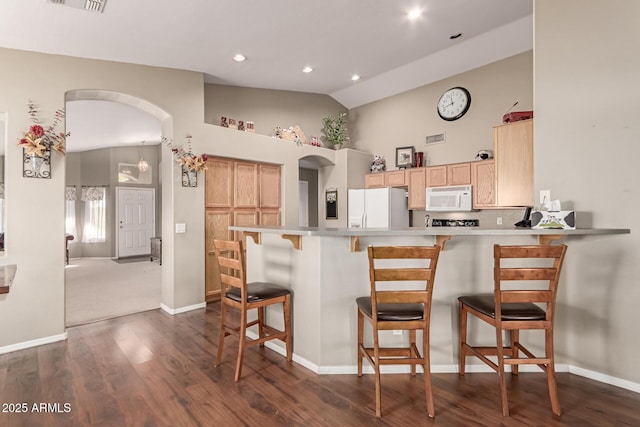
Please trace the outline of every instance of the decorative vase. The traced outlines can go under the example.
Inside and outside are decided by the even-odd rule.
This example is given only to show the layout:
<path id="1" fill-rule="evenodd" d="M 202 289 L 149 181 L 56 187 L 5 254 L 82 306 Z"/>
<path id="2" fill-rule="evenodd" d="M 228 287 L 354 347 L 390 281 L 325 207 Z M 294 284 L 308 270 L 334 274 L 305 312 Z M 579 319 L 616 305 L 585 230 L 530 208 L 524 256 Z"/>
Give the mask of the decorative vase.
<path id="1" fill-rule="evenodd" d="M 338 150 L 342 148 L 343 146 L 343 144 L 339 143 L 334 143 L 333 148 L 335 149 L 333 150 Z"/>
<path id="2" fill-rule="evenodd" d="M 23 151 L 23 176 L 26 177 L 51 179 L 51 150 L 45 150 L 42 157 L 34 153 L 29 155 L 24 148 Z"/>

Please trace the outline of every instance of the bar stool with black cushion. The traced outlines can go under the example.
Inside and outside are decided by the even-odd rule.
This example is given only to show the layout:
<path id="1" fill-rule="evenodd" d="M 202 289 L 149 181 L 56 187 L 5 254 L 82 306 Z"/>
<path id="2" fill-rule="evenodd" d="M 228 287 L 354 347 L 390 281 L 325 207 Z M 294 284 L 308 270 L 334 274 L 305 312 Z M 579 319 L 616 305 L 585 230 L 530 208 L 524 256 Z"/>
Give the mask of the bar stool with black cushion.
<path id="1" fill-rule="evenodd" d="M 555 377 L 553 346 L 553 326 L 556 296 L 559 278 L 567 247 L 563 245 L 553 246 L 548 245 L 534 246 L 506 246 L 494 245 L 494 293 L 461 296 L 458 298 L 460 310 L 459 335 L 459 372 L 461 376 L 465 375 L 466 356 L 476 356 L 499 374 L 503 415 L 508 417 L 509 413 L 506 385 L 505 366 L 509 365 L 513 374 L 518 374 L 518 366 L 522 364 L 536 364 L 546 373 L 552 410 L 557 415 L 561 414 Z M 476 346 L 470 345 L 467 340 L 467 314 L 471 314 L 494 327 L 496 335 L 496 347 Z M 545 330 L 545 355 L 538 357 L 520 343 L 519 330 Z M 503 344 L 503 331 L 508 331 L 510 336 L 510 347 Z M 488 358 L 495 357 L 497 362 Z"/>
<path id="2" fill-rule="evenodd" d="M 411 375 L 416 376 L 416 365 L 422 365 L 424 372 L 424 384 L 428 413 L 432 418 L 435 414 L 430 371 L 429 342 L 430 314 L 433 288 L 440 247 L 436 246 L 375 247 L 368 246 L 370 288 L 370 296 L 357 298 L 358 314 L 358 376 L 362 376 L 362 357 L 366 358 L 373 367 L 375 375 L 376 416 L 381 417 L 381 389 L 380 366 L 385 365 L 411 365 Z M 380 347 L 378 332 L 382 330 L 409 330 L 409 343 L 407 347 L 393 348 Z M 365 347 L 363 336 L 365 318 L 371 323 L 373 332 L 373 347 Z M 422 356 L 416 345 L 417 330 L 422 330 Z"/>
<path id="3" fill-rule="evenodd" d="M 215 366 L 219 366 L 221 362 L 225 337 L 233 333 L 238 333 L 239 345 L 235 376 L 235 381 L 240 381 L 245 347 L 253 345 L 264 346 L 264 342 L 275 339 L 283 340 L 286 347 L 286 359 L 289 364 L 292 360 L 291 307 L 291 291 L 287 288 L 272 283 L 260 282 L 247 283 L 244 256 L 242 242 L 214 240 L 215 253 L 220 267 L 221 285 L 221 322 L 218 351 Z M 275 304 L 283 304 L 284 330 L 279 330 L 267 325 L 265 307 Z M 240 313 L 240 324 L 237 328 L 227 324 L 227 307 L 238 309 Z M 258 339 L 247 338 L 246 334 L 247 328 L 258 324 Z M 247 316 L 250 309 L 257 309 L 257 319 L 248 323 Z"/>

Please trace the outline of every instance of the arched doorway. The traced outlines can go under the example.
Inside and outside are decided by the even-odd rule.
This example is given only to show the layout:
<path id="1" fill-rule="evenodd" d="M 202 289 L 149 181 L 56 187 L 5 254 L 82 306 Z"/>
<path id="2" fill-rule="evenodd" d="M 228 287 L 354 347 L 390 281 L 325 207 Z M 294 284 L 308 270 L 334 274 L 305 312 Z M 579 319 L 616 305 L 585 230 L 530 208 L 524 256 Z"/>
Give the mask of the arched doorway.
<path id="1" fill-rule="evenodd" d="M 161 146 L 140 146 L 140 140 L 151 138 L 138 132 L 130 142 L 122 133 L 109 134 L 114 144 L 104 143 L 96 148 L 92 146 L 80 156 L 70 152 L 67 157 L 67 184 L 75 169 L 82 169 L 82 180 L 76 179 L 72 187 L 78 191 L 78 200 L 86 188 L 93 189 L 103 185 L 105 205 L 108 201 L 108 209 L 104 208 L 107 225 L 103 240 L 99 242 L 83 239 L 76 240 L 81 258 L 67 266 L 66 283 L 67 294 L 66 307 L 67 327 L 160 307 L 163 300 L 162 268 L 157 262 L 153 264 L 148 256 L 118 259 L 118 202 L 122 193 L 153 194 L 153 198 L 148 202 L 150 210 L 158 213 L 154 215 L 153 235 L 161 231 L 161 206 L 158 201 L 161 196 Z M 145 100 L 118 92 L 101 90 L 78 90 L 68 92 L 65 98 L 67 105 L 67 130 L 72 132 L 73 138 L 74 112 L 78 117 L 84 110 L 105 111 L 125 111 L 128 119 L 137 117 L 140 130 L 152 123 L 155 144 L 159 144 L 161 135 L 170 135 L 172 124 L 171 116 L 163 110 Z M 155 175 L 153 181 L 145 182 L 141 181 L 129 182 L 119 180 L 121 164 L 133 166 L 143 157 L 151 160 L 150 172 Z M 109 121 L 108 125 L 115 128 L 124 127 L 124 116 L 113 113 L 102 116 L 88 115 L 91 121 Z M 79 222 L 87 226 L 88 208 L 93 202 L 81 201 L 81 207 L 75 211 L 84 216 Z M 85 133 L 81 142 L 85 143 L 94 136 Z"/>

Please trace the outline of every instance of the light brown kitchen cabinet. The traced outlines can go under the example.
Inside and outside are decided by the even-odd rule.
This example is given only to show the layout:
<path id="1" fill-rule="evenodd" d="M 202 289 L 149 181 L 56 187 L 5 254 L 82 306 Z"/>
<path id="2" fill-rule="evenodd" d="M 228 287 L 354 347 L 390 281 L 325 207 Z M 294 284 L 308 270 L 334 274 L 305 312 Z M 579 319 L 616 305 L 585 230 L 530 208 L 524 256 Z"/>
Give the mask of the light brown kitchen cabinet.
<path id="1" fill-rule="evenodd" d="M 260 190 L 259 205 L 261 209 L 280 209 L 280 173 L 281 169 L 279 165 L 274 165 L 260 164 L 259 167 Z"/>
<path id="2" fill-rule="evenodd" d="M 473 208 L 476 209 L 490 208 L 496 206 L 496 190 L 494 159 L 471 163 L 471 174 L 473 190 Z"/>
<path id="3" fill-rule="evenodd" d="M 213 250 L 213 239 L 241 239 L 241 234 L 228 231 L 230 225 L 248 226 L 255 225 L 280 225 L 281 166 L 222 158 L 210 157 L 207 162 L 205 174 L 205 300 L 212 301 L 220 298 L 219 268 Z"/>
<path id="4" fill-rule="evenodd" d="M 496 183 L 496 205 L 501 207 L 524 206 L 533 206 L 533 120 L 525 120 L 494 127 L 494 147 Z"/>
<path id="5" fill-rule="evenodd" d="M 427 187 L 455 186 L 456 185 L 471 185 L 471 168 L 470 163 L 460 163 L 426 167 L 426 183 Z"/>
<path id="6" fill-rule="evenodd" d="M 437 166 L 431 166 L 426 168 L 426 187 L 438 187 L 447 185 L 447 165 L 441 165 Z"/>
<path id="7" fill-rule="evenodd" d="M 232 223 L 232 214 L 231 210 L 219 210 L 207 209 L 205 212 L 205 300 L 210 301 L 220 299 L 220 283 L 219 268 L 213 247 L 213 239 L 228 240 L 232 240 L 232 233 L 227 229 Z"/>
<path id="8" fill-rule="evenodd" d="M 462 185 L 467 185 L 471 184 L 471 167 L 470 163 L 459 163 L 447 165 L 447 185 L 451 186 Z"/>
<path id="9" fill-rule="evenodd" d="M 258 194 L 259 189 L 258 182 L 258 164 L 256 163 L 234 161 L 234 207 L 239 208 L 249 208 L 258 209 L 258 201 L 259 199 Z"/>
<path id="10" fill-rule="evenodd" d="M 380 188 L 385 187 L 385 180 L 384 173 L 377 173 L 373 174 L 369 174 L 365 175 L 365 188 Z"/>
<path id="11" fill-rule="evenodd" d="M 394 171 L 384 172 L 384 187 L 402 187 L 407 185 L 407 182 L 405 180 L 405 170 L 398 170 Z"/>
<path id="12" fill-rule="evenodd" d="M 211 182 L 215 182 L 215 185 L 209 185 L 205 184 L 205 208 L 220 208 L 229 209 L 232 207 L 233 195 L 233 188 L 234 166 L 233 160 L 217 158 L 210 158 L 207 162 L 206 176 L 205 180 Z"/>
<path id="13" fill-rule="evenodd" d="M 416 168 L 406 170 L 406 178 L 408 190 L 408 210 L 424 210 L 426 206 L 426 168 Z"/>

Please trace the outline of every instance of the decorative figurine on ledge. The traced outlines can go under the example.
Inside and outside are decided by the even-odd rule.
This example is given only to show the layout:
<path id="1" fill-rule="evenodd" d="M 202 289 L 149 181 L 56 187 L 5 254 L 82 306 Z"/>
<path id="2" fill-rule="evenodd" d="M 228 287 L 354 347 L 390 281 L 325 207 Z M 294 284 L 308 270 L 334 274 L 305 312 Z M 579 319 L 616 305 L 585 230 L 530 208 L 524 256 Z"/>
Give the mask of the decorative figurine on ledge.
<path id="1" fill-rule="evenodd" d="M 252 121 L 247 121 L 246 124 L 246 132 L 255 133 L 254 122 Z"/>
<path id="2" fill-rule="evenodd" d="M 244 131 L 245 129 L 244 123 L 241 119 L 238 123 L 238 130 L 240 131 Z"/>
<path id="3" fill-rule="evenodd" d="M 228 127 L 228 125 L 227 118 L 223 116 L 221 118 L 220 126 L 224 127 Z"/>
<path id="4" fill-rule="evenodd" d="M 373 160 L 371 164 L 370 171 L 373 173 L 378 173 L 386 171 L 386 161 L 383 156 L 375 155 Z"/>
<path id="5" fill-rule="evenodd" d="M 231 129 L 237 129 L 236 120 L 232 118 L 230 118 L 228 122 L 229 123 L 228 127 Z"/>

